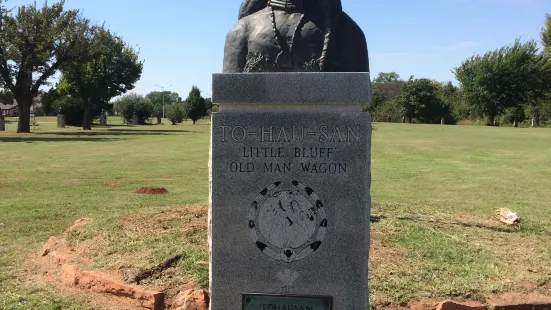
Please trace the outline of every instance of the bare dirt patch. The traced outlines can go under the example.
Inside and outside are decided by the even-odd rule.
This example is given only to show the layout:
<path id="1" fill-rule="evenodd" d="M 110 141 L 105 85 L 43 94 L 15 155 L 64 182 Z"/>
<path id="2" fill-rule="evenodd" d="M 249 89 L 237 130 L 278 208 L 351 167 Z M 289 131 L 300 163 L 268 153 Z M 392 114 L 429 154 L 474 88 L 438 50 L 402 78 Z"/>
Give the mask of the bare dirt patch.
<path id="1" fill-rule="evenodd" d="M 157 266 L 152 266 L 153 272 L 142 277 L 139 282 L 129 280 L 128 272 L 137 272 L 141 270 L 132 265 L 136 258 L 129 256 L 126 264 L 115 270 L 89 269 L 93 265 L 96 254 L 93 250 L 105 244 L 107 232 L 103 232 L 97 235 L 89 237 L 82 241 L 68 241 L 68 237 L 74 233 L 78 233 L 87 229 L 86 225 L 92 222 L 92 219 L 84 218 L 78 220 L 60 236 L 50 237 L 34 258 L 40 270 L 34 278 L 34 282 L 54 286 L 63 293 L 79 295 L 95 304 L 108 309 L 182 309 L 183 304 L 190 305 L 206 301 L 197 297 L 203 295 L 198 293 L 199 287 L 194 281 L 193 276 L 185 273 L 177 265 L 180 261 L 164 262 Z M 120 220 L 126 230 L 139 230 L 141 225 L 150 229 L 150 233 L 156 234 L 164 231 L 159 224 L 165 222 L 180 221 L 174 228 L 184 227 L 193 232 L 206 230 L 206 223 L 207 209 L 204 205 L 174 210 L 168 210 L 158 213 L 153 216 L 143 215 L 137 215 L 124 218 Z M 199 305 L 198 310 L 207 305 Z M 177 307 L 172 305 L 181 305 Z"/>
<path id="2" fill-rule="evenodd" d="M 154 232 L 160 234 L 168 234 L 177 231 L 182 232 L 192 237 L 196 235 L 199 236 L 208 232 L 208 205 L 203 204 L 199 204 L 181 208 L 164 210 L 154 214 L 138 214 L 119 218 L 119 224 L 123 229 L 131 231 L 143 231 Z M 192 238 L 191 242 L 197 244 L 206 246 L 207 242 L 206 238 Z"/>
<path id="3" fill-rule="evenodd" d="M 167 194 L 168 192 L 169 191 L 164 188 L 148 187 L 142 187 L 136 191 L 136 193 L 141 194 Z"/>

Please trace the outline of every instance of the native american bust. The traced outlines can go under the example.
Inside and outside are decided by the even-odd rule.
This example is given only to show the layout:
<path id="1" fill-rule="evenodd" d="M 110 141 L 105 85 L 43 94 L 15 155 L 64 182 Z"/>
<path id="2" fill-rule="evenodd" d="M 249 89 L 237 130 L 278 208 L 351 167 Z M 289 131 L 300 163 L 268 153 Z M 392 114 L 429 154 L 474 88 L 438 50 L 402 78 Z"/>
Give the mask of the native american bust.
<path id="1" fill-rule="evenodd" d="M 359 27 L 347 14 L 343 12 L 340 0 L 244 0 L 241 6 L 238 22 L 227 35 L 224 54 L 224 73 L 247 72 L 369 72 L 368 54 L 366 40 L 363 32 Z"/>

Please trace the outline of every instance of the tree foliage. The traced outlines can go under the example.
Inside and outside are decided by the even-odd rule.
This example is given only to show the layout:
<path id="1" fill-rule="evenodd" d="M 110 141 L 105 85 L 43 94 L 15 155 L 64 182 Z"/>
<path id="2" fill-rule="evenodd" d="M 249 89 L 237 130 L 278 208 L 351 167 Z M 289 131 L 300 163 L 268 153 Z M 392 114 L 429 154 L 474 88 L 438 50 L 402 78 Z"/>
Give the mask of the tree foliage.
<path id="1" fill-rule="evenodd" d="M 389 121 L 396 120 L 402 116 L 396 116 L 396 110 L 393 102 L 401 92 L 404 85 L 405 85 L 405 81 L 400 80 L 400 76 L 394 72 L 386 73 L 382 72 L 372 81 L 372 100 L 365 110 L 371 113 L 374 120 L 379 121 Z"/>
<path id="2" fill-rule="evenodd" d="M 390 82 L 374 83 L 372 87 L 373 92 L 372 97 L 372 103 L 368 106 L 368 110 L 373 114 L 376 110 L 389 102 L 393 101 L 401 94 L 402 90 L 406 83 L 405 81 L 392 81 Z"/>
<path id="3" fill-rule="evenodd" d="M 545 24 L 541 32 L 541 37 L 543 45 L 544 46 L 547 53 L 551 55 L 551 16 L 550 14 L 546 14 L 545 20 Z"/>
<path id="4" fill-rule="evenodd" d="M 153 104 L 149 100 L 143 96 L 133 93 L 128 93 L 115 101 L 114 106 L 116 112 L 122 117 L 124 121 L 131 124 L 134 114 L 137 115 L 139 124 L 145 124 L 149 122 L 149 120 L 153 114 L 154 110 Z"/>
<path id="5" fill-rule="evenodd" d="M 46 84 L 48 79 L 53 76 L 62 65 L 75 60 L 78 54 L 82 52 L 82 47 L 78 38 L 82 36 L 83 27 L 79 26 L 84 22 L 77 10 L 64 10 L 64 0 L 49 6 L 46 1 L 41 8 L 37 6 L 36 2 L 16 8 L 15 12 L 7 12 L 2 8 L 0 39 L 0 76 L 5 88 L 9 90 L 18 102 L 20 117 L 19 116 L 18 132 L 30 132 L 30 109 L 33 99 L 37 96 L 40 87 Z"/>
<path id="6" fill-rule="evenodd" d="M 400 75 L 395 72 L 380 72 L 376 78 L 373 81 L 374 84 L 379 84 L 383 83 L 396 82 L 401 80 Z"/>
<path id="7" fill-rule="evenodd" d="M 75 97 L 65 96 L 61 96 L 53 102 L 52 109 L 57 112 L 64 115 L 66 124 L 72 126 L 79 126 L 82 124 L 84 115 L 82 103 L 80 99 Z"/>
<path id="8" fill-rule="evenodd" d="M 459 67 L 455 68 L 454 73 L 457 79 L 461 84 L 464 97 L 474 110 L 487 117 L 489 126 L 493 124 L 497 116 L 502 114 L 506 109 L 544 99 L 548 96 L 551 88 L 551 62 L 548 55 L 539 52 L 536 42 L 532 40 L 525 43 L 516 40 L 513 45 L 503 47 L 494 51 L 490 51 L 483 55 L 475 55 L 463 62 Z"/>
<path id="9" fill-rule="evenodd" d="M 83 105 L 83 129 L 90 130 L 93 117 L 100 116 L 101 110 L 93 108 L 99 106 L 106 107 L 109 101 L 114 97 L 121 95 L 134 88 L 134 84 L 140 79 L 144 63 L 139 61 L 137 53 L 120 38 L 101 26 L 86 24 L 82 36 L 80 37 L 81 45 L 86 47 L 79 55 L 76 60 L 65 64 L 61 67 L 62 75 L 58 87 L 61 92 L 72 96 L 81 98 Z"/>
<path id="10" fill-rule="evenodd" d="M 198 119 L 206 115 L 207 109 L 206 110 L 205 99 L 201 95 L 201 91 L 195 86 L 193 86 L 185 102 L 185 111 L 188 118 L 192 120 L 194 125 Z"/>
<path id="11" fill-rule="evenodd" d="M 58 111 L 55 107 L 55 102 L 60 99 L 62 98 L 62 96 L 55 87 L 51 87 L 48 91 L 43 93 L 42 96 L 42 107 L 44 111 L 45 115 L 53 115 L 57 113 Z"/>
<path id="12" fill-rule="evenodd" d="M 438 94 L 439 88 L 437 84 L 428 79 L 414 79 L 412 76 L 405 85 L 401 93 L 396 100 L 397 105 L 400 107 L 402 114 L 408 122 L 416 121 L 422 123 L 439 123 L 442 118 L 450 118 L 449 110 L 440 98 Z"/>
<path id="13" fill-rule="evenodd" d="M 0 91 L 0 102 L 1 102 L 6 105 L 10 106 L 15 104 L 13 94 L 8 90 L 3 89 L 1 90 Z"/>
<path id="14" fill-rule="evenodd" d="M 166 109 L 166 117 L 171 121 L 172 125 L 176 125 L 183 122 L 186 116 L 185 109 L 184 105 L 181 103 L 170 103 Z"/>
<path id="15" fill-rule="evenodd" d="M 155 113 L 162 116 L 163 102 L 163 94 L 164 98 L 165 107 L 172 103 L 177 103 L 182 102 L 182 99 L 178 93 L 169 91 L 154 91 L 147 94 L 146 98 L 150 100 L 154 107 Z"/>

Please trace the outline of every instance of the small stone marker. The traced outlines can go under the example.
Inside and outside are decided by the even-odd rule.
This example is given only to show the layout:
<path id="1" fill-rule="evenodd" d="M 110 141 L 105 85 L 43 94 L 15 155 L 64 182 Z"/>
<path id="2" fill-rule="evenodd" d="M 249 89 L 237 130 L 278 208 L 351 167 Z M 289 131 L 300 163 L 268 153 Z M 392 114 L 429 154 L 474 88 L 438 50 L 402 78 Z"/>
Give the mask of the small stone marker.
<path id="1" fill-rule="evenodd" d="M 139 124 L 138 116 L 135 114 L 134 113 L 132 120 L 132 125 L 136 126 L 137 125 Z"/>
<path id="2" fill-rule="evenodd" d="M 57 117 L 57 128 L 65 128 L 65 116 L 62 114 L 58 114 Z"/>
<path id="3" fill-rule="evenodd" d="M 107 118 L 106 111 L 102 110 L 102 112 L 100 118 L 100 126 L 107 126 Z"/>
<path id="4" fill-rule="evenodd" d="M 0 131 L 5 131 L 5 119 L 3 115 L 0 115 Z"/>
<path id="5" fill-rule="evenodd" d="M 531 128 L 535 128 L 539 127 L 538 122 L 536 117 L 533 117 L 531 121 Z"/>
<path id="6" fill-rule="evenodd" d="M 268 73 L 239 74 L 215 74 L 213 81 L 213 102 L 220 104 L 220 110 L 212 116 L 210 172 L 210 199 L 209 222 L 211 310 L 234 309 L 250 310 L 255 309 L 368 310 L 369 306 L 367 275 L 369 243 L 371 122 L 369 113 L 362 112 L 362 106 L 370 100 L 370 81 L 368 73 Z"/>

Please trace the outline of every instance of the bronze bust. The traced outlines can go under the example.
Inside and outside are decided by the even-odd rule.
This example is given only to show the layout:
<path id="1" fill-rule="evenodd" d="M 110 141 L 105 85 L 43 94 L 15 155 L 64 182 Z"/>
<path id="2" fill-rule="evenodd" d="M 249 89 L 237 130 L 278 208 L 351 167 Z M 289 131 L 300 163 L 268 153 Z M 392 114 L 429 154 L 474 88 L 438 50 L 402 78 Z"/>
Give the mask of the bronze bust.
<path id="1" fill-rule="evenodd" d="M 363 32 L 359 27 L 347 14 L 343 12 L 340 0 L 244 0 L 240 8 L 239 19 L 237 23 L 227 35 L 224 54 L 224 73 L 253 72 L 369 72 L 369 64 L 366 40 Z"/>

